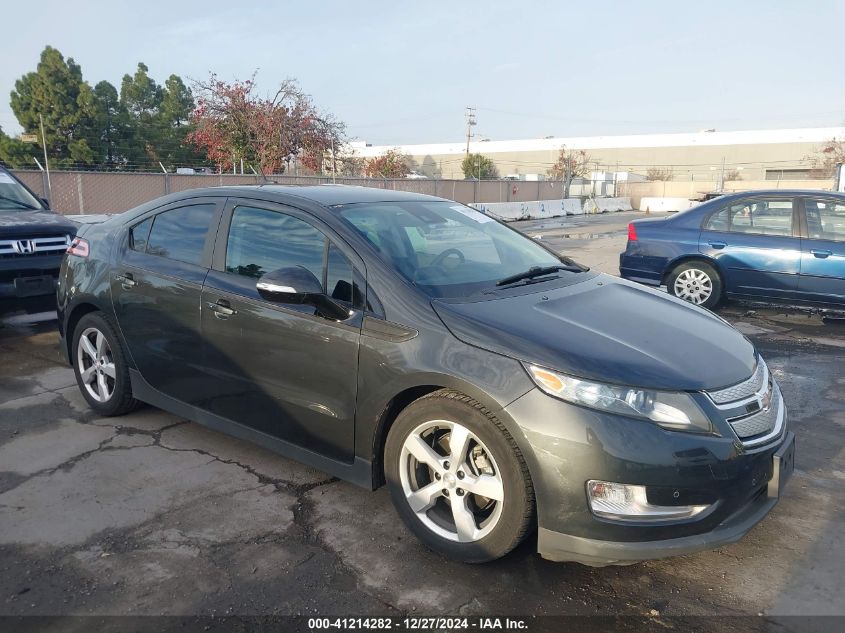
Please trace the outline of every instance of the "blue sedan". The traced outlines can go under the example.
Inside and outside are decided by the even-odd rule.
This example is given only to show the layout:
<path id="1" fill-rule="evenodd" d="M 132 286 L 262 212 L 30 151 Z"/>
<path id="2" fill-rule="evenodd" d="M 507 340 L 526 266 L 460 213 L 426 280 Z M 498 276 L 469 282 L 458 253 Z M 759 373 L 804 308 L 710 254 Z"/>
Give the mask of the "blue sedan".
<path id="1" fill-rule="evenodd" d="M 817 191 L 768 190 L 724 195 L 667 218 L 647 218 L 634 221 L 629 225 L 627 248 L 620 256 L 620 273 L 623 278 L 655 286 L 665 284 L 670 294 L 707 308 L 713 308 L 725 297 L 839 308 L 845 307 L 845 194 Z"/>

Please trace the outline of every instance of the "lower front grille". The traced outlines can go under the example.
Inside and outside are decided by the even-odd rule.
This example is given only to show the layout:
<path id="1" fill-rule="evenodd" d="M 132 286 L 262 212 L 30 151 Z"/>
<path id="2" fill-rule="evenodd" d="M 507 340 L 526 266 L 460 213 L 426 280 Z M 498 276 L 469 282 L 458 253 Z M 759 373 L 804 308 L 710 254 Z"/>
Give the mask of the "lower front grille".
<path id="1" fill-rule="evenodd" d="M 768 409 L 762 409 L 755 413 L 741 418 L 735 418 L 729 421 L 732 427 L 740 439 L 744 440 L 769 433 L 774 429 L 782 406 L 782 400 L 777 393 Z"/>
<path id="2" fill-rule="evenodd" d="M 785 428 L 786 412 L 781 393 L 762 358 L 760 358 L 756 369 L 750 378 L 735 386 L 707 393 L 743 445 L 749 448 L 757 448 L 777 439 L 781 436 Z"/>

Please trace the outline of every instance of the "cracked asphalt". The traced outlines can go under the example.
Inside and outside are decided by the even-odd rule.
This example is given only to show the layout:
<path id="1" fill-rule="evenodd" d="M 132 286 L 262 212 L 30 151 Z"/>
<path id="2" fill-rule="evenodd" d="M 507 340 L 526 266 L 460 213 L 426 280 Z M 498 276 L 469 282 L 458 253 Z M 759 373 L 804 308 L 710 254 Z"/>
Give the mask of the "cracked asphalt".
<path id="1" fill-rule="evenodd" d="M 720 313 L 756 342 L 781 384 L 797 439 L 797 469 L 784 497 L 769 517 L 737 544 L 692 556 L 603 569 L 542 561 L 529 541 L 503 560 L 478 567 L 452 563 L 428 551 L 399 523 L 385 490 L 365 491 L 259 448 L 147 406 L 121 418 L 99 418 L 86 407 L 70 369 L 61 362 L 54 320 L 16 317 L 0 330 L 0 615 L 328 615 L 476 614 L 547 615 L 770 615 L 845 614 L 845 541 L 845 325 L 800 312 L 729 305 Z M 603 238 L 563 242 L 570 255 L 609 259 L 619 236 L 612 232 Z"/>

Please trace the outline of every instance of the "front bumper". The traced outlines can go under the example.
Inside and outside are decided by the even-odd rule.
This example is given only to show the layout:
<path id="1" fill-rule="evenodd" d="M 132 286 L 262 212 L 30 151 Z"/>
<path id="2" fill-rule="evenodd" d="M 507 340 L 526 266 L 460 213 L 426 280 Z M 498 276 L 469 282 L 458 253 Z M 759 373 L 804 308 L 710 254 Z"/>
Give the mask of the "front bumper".
<path id="1" fill-rule="evenodd" d="M 615 542 L 575 536 L 552 531 L 541 527 L 538 534 L 538 550 L 542 557 L 557 562 L 572 561 L 594 566 L 619 565 L 631 564 L 645 560 L 677 556 L 708 550 L 739 541 L 774 508 L 780 497 L 771 495 L 768 486 L 760 491 L 760 495 L 709 532 L 681 537 L 653 541 Z M 785 442 L 793 441 L 794 436 L 790 433 Z"/>
<path id="2" fill-rule="evenodd" d="M 690 553 L 737 541 L 772 509 L 782 491 L 769 483 L 778 478 L 776 452 L 793 441 L 794 436 L 786 431 L 770 444 L 752 450 L 744 447 L 733 434 L 703 435 L 667 431 L 654 424 L 575 406 L 534 390 L 505 408 L 522 432 L 527 445 L 522 451 L 529 464 L 536 495 L 539 530 L 538 551 L 545 558 L 557 561 L 575 561 L 590 565 L 628 564 L 643 560 Z M 711 506 L 699 516 L 677 521 L 641 522 L 610 520 L 592 514 L 586 496 L 586 482 L 592 479 L 645 486 L 665 505 L 699 503 L 705 498 Z"/>

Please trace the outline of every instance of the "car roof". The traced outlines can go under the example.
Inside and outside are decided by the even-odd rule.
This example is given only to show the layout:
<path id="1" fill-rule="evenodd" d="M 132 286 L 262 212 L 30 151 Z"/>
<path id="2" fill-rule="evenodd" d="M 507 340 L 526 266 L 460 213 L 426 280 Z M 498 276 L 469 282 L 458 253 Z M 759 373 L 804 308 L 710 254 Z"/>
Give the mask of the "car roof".
<path id="1" fill-rule="evenodd" d="M 186 190 L 181 197 L 216 196 L 228 195 L 235 196 L 261 193 L 282 198 L 296 197 L 327 206 L 372 202 L 443 200 L 437 197 L 418 193 L 371 187 L 325 184 L 321 185 L 292 185 L 263 184 L 259 185 L 242 185 L 214 187 Z"/>
<path id="2" fill-rule="evenodd" d="M 845 197 L 845 193 L 828 190 L 800 189 L 764 189 L 760 190 L 753 190 L 730 192 L 725 192 L 718 198 L 713 199 L 737 198 L 741 197 L 766 195 L 779 196 L 820 196 L 818 195 Z"/>

